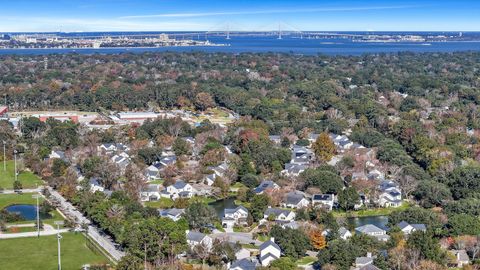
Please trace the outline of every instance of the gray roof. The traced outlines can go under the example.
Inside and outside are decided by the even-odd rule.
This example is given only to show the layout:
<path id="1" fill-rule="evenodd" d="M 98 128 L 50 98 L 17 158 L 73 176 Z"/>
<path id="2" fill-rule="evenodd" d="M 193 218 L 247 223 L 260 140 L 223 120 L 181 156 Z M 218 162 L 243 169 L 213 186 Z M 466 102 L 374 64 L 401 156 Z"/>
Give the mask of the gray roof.
<path id="1" fill-rule="evenodd" d="M 371 264 L 364 266 L 358 269 L 361 270 L 380 270 L 380 269 L 372 264 Z"/>
<path id="2" fill-rule="evenodd" d="M 178 180 L 180 181 L 176 181 L 174 185 L 173 183 L 173 187 L 175 187 L 177 189 L 182 189 L 188 184 L 186 183 L 182 180 Z"/>
<path id="3" fill-rule="evenodd" d="M 159 185 L 153 184 L 146 186 L 143 190 L 142 188 L 142 192 L 158 192 L 159 190 Z"/>
<path id="4" fill-rule="evenodd" d="M 378 227 L 372 224 L 368 224 L 355 228 L 355 231 L 362 233 L 368 234 L 366 233 L 380 232 L 380 231 L 384 232 L 385 230 Z"/>
<path id="5" fill-rule="evenodd" d="M 300 164 L 297 162 L 298 163 L 286 163 L 285 166 L 285 170 L 286 170 L 290 173 L 298 174 L 303 171 L 307 169 L 307 166 L 304 164 Z M 294 159 L 294 162 L 297 160 L 298 159 Z"/>
<path id="6" fill-rule="evenodd" d="M 254 190 L 255 193 L 260 193 L 266 190 L 266 189 L 273 188 L 276 186 L 276 183 L 270 180 L 266 181 L 264 181 L 257 187 Z"/>
<path id="7" fill-rule="evenodd" d="M 285 203 L 287 204 L 296 205 L 304 198 L 304 195 L 300 193 L 296 192 L 292 192 L 288 193 L 285 199 Z"/>
<path id="8" fill-rule="evenodd" d="M 281 251 L 281 249 L 274 241 L 270 240 L 267 241 L 263 243 L 259 246 L 259 249 L 262 250 L 270 246 L 272 246 L 276 249 Z"/>
<path id="9" fill-rule="evenodd" d="M 247 209 L 243 206 L 238 206 L 238 207 L 231 209 L 233 208 L 226 208 L 224 209 L 224 213 L 227 214 L 227 213 L 232 214 L 236 212 L 241 209 L 248 213 L 248 209 Z"/>
<path id="10" fill-rule="evenodd" d="M 402 221 L 396 225 L 402 230 L 409 225 L 413 227 L 415 229 L 419 231 L 425 231 L 426 229 L 426 228 L 425 224 L 409 224 L 409 223 L 405 221 Z"/>
<path id="11" fill-rule="evenodd" d="M 176 216 L 180 215 L 184 213 L 184 209 L 172 208 L 170 209 L 165 209 L 159 210 L 161 216 Z"/>
<path id="12" fill-rule="evenodd" d="M 285 210 L 277 208 L 267 208 L 265 211 L 264 215 L 267 216 L 269 216 L 273 214 L 276 218 L 277 217 L 283 213 L 284 215 L 288 215 L 291 211 L 289 210 Z"/>
<path id="13" fill-rule="evenodd" d="M 256 263 L 246 258 L 239 260 L 234 261 L 230 267 L 231 268 L 239 268 L 243 270 L 255 270 L 256 266 Z"/>
<path id="14" fill-rule="evenodd" d="M 316 194 L 313 196 L 313 200 L 318 201 L 332 201 L 333 199 L 333 195 L 331 194 Z"/>
<path id="15" fill-rule="evenodd" d="M 372 264 L 373 262 L 373 257 L 357 257 L 355 260 L 355 264 L 362 264 L 360 265 Z"/>
<path id="16" fill-rule="evenodd" d="M 265 254 L 264 256 L 260 257 L 260 261 L 263 261 L 270 257 L 271 257 L 275 260 L 279 258 L 278 257 L 270 253 Z"/>
<path id="17" fill-rule="evenodd" d="M 469 257 L 465 250 L 453 250 L 451 251 L 456 257 L 457 261 L 464 262 L 469 261 Z"/>
<path id="18" fill-rule="evenodd" d="M 205 234 L 198 232 L 193 231 L 189 231 L 186 237 L 187 237 L 187 240 L 197 242 L 201 242 L 206 236 Z"/>
<path id="19" fill-rule="evenodd" d="M 344 227 L 340 227 L 338 231 L 340 235 L 344 235 L 350 231 L 348 230 Z"/>

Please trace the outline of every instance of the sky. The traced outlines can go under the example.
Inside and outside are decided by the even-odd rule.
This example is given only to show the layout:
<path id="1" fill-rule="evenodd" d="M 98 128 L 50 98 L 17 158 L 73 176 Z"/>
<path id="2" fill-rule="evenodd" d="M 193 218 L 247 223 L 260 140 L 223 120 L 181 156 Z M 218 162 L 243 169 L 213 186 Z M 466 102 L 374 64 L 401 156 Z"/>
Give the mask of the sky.
<path id="1" fill-rule="evenodd" d="M 225 31 L 226 29 L 242 31 L 267 31 L 281 28 L 285 31 L 461 31 L 480 31 L 480 0 L 409 0 L 405 1 L 393 0 L 257 0 L 0 0 L 0 32 L 48 32 L 61 31 L 65 32 L 110 31 Z"/>

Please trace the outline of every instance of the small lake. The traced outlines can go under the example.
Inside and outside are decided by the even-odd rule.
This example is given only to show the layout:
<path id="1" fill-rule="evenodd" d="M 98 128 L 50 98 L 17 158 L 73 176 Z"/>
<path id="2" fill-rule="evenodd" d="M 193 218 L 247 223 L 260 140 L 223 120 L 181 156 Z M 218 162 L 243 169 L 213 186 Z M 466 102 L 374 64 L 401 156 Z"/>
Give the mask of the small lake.
<path id="1" fill-rule="evenodd" d="M 346 221 L 347 225 L 351 228 L 353 228 L 369 224 L 371 224 L 381 228 L 387 228 L 388 218 L 388 216 L 369 216 L 367 217 L 351 217 L 346 219 Z"/>
<path id="2" fill-rule="evenodd" d="M 231 197 L 223 199 L 210 203 L 209 205 L 214 209 L 217 214 L 218 218 L 222 218 L 224 214 L 224 209 L 235 208 L 238 206 L 236 205 L 235 204 L 235 199 L 234 197 Z"/>
<path id="3" fill-rule="evenodd" d="M 35 205 L 23 204 L 18 204 L 16 205 L 11 205 L 5 208 L 5 210 L 11 213 L 15 213 L 20 215 L 21 216 L 26 220 L 35 220 L 36 218 L 36 214 L 37 208 Z M 43 219 L 48 218 L 51 216 L 47 215 L 40 214 L 40 218 Z"/>

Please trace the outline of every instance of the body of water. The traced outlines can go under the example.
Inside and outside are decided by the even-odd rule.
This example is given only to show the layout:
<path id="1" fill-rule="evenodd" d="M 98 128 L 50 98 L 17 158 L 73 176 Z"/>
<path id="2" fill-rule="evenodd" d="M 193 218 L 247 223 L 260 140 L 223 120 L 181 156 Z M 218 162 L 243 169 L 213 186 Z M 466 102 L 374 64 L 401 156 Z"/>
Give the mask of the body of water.
<path id="1" fill-rule="evenodd" d="M 229 209 L 238 207 L 235 204 L 235 198 L 231 197 L 229 198 L 228 198 L 216 201 L 209 204 L 216 212 L 218 217 L 221 218 L 224 216 L 224 209 Z"/>
<path id="2" fill-rule="evenodd" d="M 35 205 L 23 204 L 19 204 L 15 205 L 11 205 L 5 208 L 8 212 L 13 213 L 19 214 L 21 216 L 26 220 L 34 220 L 37 218 L 36 214 L 37 208 Z M 49 218 L 48 214 L 47 216 L 40 214 L 41 219 Z"/>
<path id="3" fill-rule="evenodd" d="M 388 216 L 371 216 L 367 217 L 363 217 L 347 218 L 347 223 L 349 228 L 354 228 L 365 225 L 370 224 L 374 225 L 380 228 L 386 229 L 387 227 L 388 220 Z"/>
<path id="4" fill-rule="evenodd" d="M 425 42 L 427 43 L 413 42 L 377 43 L 353 42 L 348 39 L 302 39 L 288 36 L 280 40 L 272 36 L 235 36 L 228 40 L 223 37 L 217 36 L 213 36 L 208 38 L 211 42 L 218 44 L 227 44 L 230 46 L 196 46 L 174 47 L 144 48 L 103 48 L 95 49 L 91 48 L 85 49 L 0 49 L 0 54 L 18 54 L 25 55 L 32 54 L 37 55 L 66 53 L 93 54 L 97 53 L 102 54 L 134 53 L 153 52 L 163 52 L 167 51 L 178 52 L 190 52 L 194 51 L 203 52 L 245 53 L 249 52 L 254 53 L 265 53 L 269 52 L 311 55 L 323 54 L 330 55 L 360 55 L 370 53 L 385 53 L 408 52 L 422 53 L 423 52 L 447 52 L 470 51 L 480 51 L 480 41 L 464 42 Z"/>

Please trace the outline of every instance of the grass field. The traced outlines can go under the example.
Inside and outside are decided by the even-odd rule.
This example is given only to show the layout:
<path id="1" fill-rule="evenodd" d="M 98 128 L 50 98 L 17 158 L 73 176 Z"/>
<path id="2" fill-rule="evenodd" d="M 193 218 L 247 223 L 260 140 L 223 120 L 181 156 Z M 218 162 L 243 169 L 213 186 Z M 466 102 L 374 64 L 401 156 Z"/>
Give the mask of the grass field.
<path id="1" fill-rule="evenodd" d="M 35 205 L 36 203 L 36 199 L 32 198 L 33 193 L 24 193 L 20 194 L 0 194 L 0 209 L 2 209 L 10 205 L 17 204 L 30 204 Z M 43 219 L 43 223 L 53 225 L 55 221 L 59 220 L 63 220 L 63 217 L 55 210 L 50 212 L 51 218 L 47 219 Z M 19 224 L 32 223 L 33 221 L 29 220 L 31 221 L 24 221 L 13 223 L 15 224 Z M 40 198 L 39 200 L 40 204 L 43 200 L 43 198 Z"/>
<path id="2" fill-rule="evenodd" d="M 401 207 L 393 208 L 395 207 L 381 208 L 367 209 L 363 210 L 353 211 L 348 212 L 336 210 L 332 212 L 335 217 L 357 217 L 378 216 L 384 216 L 389 215 L 394 211 L 403 211 L 412 206 L 406 202 L 404 202 Z"/>
<path id="3" fill-rule="evenodd" d="M 3 170 L 3 160 L 0 164 L 0 187 L 7 189 L 13 189 L 13 184 L 15 177 L 14 161 L 7 161 L 6 171 Z M 18 175 L 18 179 L 22 184 L 24 188 L 35 188 L 37 184 L 41 185 L 43 182 L 39 177 L 28 171 L 24 171 Z"/>
<path id="4" fill-rule="evenodd" d="M 57 269 L 57 241 L 56 236 L 46 236 L 38 238 L 34 237 L 10 239 L 4 239 L 0 241 L 0 258 L 1 264 L 0 268 L 6 270 L 15 270 L 19 269 L 26 270 L 46 270 Z M 107 259 L 101 255 L 93 252 L 85 245 L 85 240 L 83 234 L 65 233 L 61 241 L 61 251 L 62 269 L 78 269 L 85 264 L 93 264 L 108 263 Z"/>

